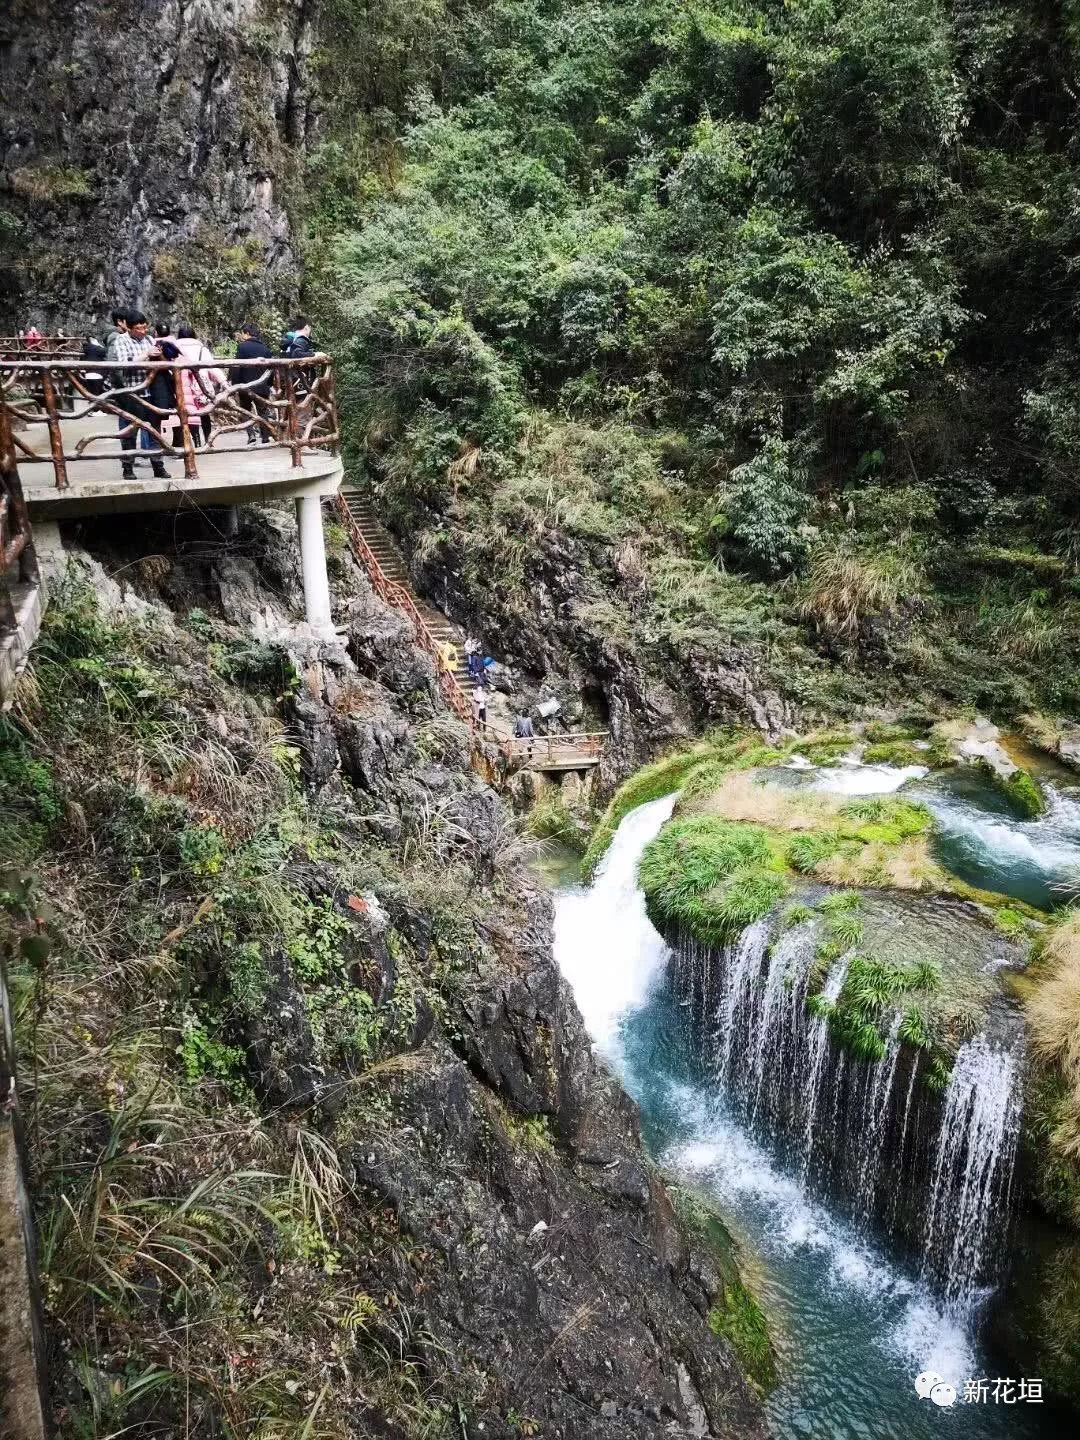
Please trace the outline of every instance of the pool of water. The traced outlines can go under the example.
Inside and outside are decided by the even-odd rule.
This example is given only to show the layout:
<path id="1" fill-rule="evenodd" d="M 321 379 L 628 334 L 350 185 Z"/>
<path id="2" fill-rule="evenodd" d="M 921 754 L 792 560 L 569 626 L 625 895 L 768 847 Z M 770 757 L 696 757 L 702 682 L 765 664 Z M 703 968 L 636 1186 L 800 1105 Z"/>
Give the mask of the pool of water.
<path id="1" fill-rule="evenodd" d="M 1072 1432 L 1069 1420 L 1036 1403 L 962 1403 L 966 1382 L 1007 1378 L 975 1340 L 973 1316 L 950 1314 L 918 1278 L 916 1265 L 897 1260 L 804 1193 L 799 1183 L 725 1112 L 724 1098 L 693 1078 L 685 1010 L 663 985 L 668 948 L 647 919 L 635 872 L 642 849 L 671 812 L 672 797 L 642 806 L 625 819 L 595 885 L 588 891 L 574 884 L 560 894 L 556 909 L 556 953 L 598 1050 L 641 1106 L 645 1136 L 652 1153 L 682 1182 L 698 1188 L 712 1201 L 741 1243 L 773 1330 L 782 1379 L 767 1401 L 770 1426 L 776 1440 L 921 1440 L 1013 1437 L 1017 1440 L 1044 1440 Z M 916 1394 L 915 1378 L 931 1372 L 957 1388 L 958 1403 L 943 1409 Z"/>
<path id="2" fill-rule="evenodd" d="M 905 792 L 926 803 L 933 813 L 936 826 L 935 850 L 939 862 L 967 883 L 1011 895 L 1041 908 L 1054 908 L 1080 893 L 1080 787 L 1047 780 L 1042 783 L 1047 803 L 1046 814 L 1036 819 L 1019 818 L 1002 793 L 975 769 L 960 768 L 911 782 Z"/>
<path id="3" fill-rule="evenodd" d="M 969 885 L 1010 895 L 1046 910 L 1059 906 L 1080 894 L 1080 782 L 1058 766 L 1047 766 L 1039 777 L 1047 804 L 1045 814 L 1033 820 L 1020 817 L 999 788 L 982 772 L 970 766 L 929 773 L 922 767 L 863 765 L 849 759 L 834 766 L 816 767 L 798 763 L 770 772 L 773 781 L 850 797 L 900 792 L 927 805 L 935 819 L 934 853 L 939 863 Z"/>

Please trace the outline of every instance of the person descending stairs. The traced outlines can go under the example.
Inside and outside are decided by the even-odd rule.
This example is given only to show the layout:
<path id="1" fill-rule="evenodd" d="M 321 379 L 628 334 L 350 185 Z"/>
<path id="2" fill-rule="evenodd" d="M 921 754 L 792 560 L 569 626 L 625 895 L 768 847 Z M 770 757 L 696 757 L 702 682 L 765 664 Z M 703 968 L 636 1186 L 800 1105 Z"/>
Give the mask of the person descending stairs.
<path id="1" fill-rule="evenodd" d="M 386 577 L 412 591 L 413 583 L 403 556 L 395 541 L 375 514 L 367 492 L 345 485 L 341 492 L 365 540 Z M 414 593 L 415 603 L 438 646 L 452 645 L 456 653 L 456 662 L 450 671 L 464 690 L 471 688 L 463 634 L 446 616 Z"/>
<path id="2" fill-rule="evenodd" d="M 478 715 L 476 697 L 488 698 L 469 669 L 469 653 L 463 632 L 444 615 L 415 592 L 408 567 L 398 545 L 376 515 L 369 492 L 346 483 L 338 495 L 338 511 L 350 532 L 354 555 L 366 567 L 378 592 L 390 603 L 405 609 L 422 622 L 422 643 L 434 656 L 440 669 L 457 681 L 447 700 L 466 723 L 500 748 L 510 763 L 525 762 L 530 768 L 547 771 L 585 770 L 598 764 L 607 733 L 536 736 L 530 721 L 527 732 L 514 729 L 498 715 L 489 724 L 486 702 Z M 372 574 L 372 561 L 378 572 Z"/>

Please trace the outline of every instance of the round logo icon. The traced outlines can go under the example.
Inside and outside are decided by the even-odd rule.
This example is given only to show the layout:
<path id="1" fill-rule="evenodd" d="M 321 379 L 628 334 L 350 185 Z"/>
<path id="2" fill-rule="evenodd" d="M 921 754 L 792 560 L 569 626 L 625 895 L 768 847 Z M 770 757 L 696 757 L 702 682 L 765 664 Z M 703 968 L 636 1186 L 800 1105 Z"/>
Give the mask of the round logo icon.
<path id="1" fill-rule="evenodd" d="M 941 1382 L 934 1385 L 929 1394 L 929 1398 L 935 1405 L 945 1408 L 952 1406 L 956 1402 L 957 1396 L 956 1388 L 949 1382 Z"/>
<path id="2" fill-rule="evenodd" d="M 914 1386 L 920 1399 L 929 1399 L 935 1386 L 944 1385 L 944 1377 L 934 1371 L 924 1371 L 915 1377 Z"/>

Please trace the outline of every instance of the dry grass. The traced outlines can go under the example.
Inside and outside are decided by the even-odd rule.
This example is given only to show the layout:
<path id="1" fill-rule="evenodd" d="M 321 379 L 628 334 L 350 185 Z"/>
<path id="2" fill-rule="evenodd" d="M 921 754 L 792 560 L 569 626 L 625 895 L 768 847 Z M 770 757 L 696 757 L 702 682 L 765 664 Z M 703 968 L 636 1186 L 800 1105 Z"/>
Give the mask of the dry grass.
<path id="1" fill-rule="evenodd" d="M 1055 754 L 1062 736 L 1062 731 L 1059 724 L 1053 718 L 1037 712 L 1021 715 L 1019 723 L 1021 732 L 1028 741 L 1037 748 Z"/>
<path id="2" fill-rule="evenodd" d="M 835 825 L 840 815 L 841 801 L 830 796 L 786 789 L 764 781 L 754 770 L 728 773 L 717 788 L 703 795 L 691 808 L 694 813 L 714 815 L 730 821 L 756 823 L 778 831 L 807 831 L 827 829 Z"/>
<path id="3" fill-rule="evenodd" d="M 814 877 L 836 885 L 890 888 L 912 891 L 939 891 L 947 888 L 946 877 L 931 857 L 928 839 L 921 835 L 906 839 L 898 844 L 871 843 L 843 852 L 824 860 L 815 868 Z"/>
<path id="4" fill-rule="evenodd" d="M 849 642 L 855 640 L 863 623 L 870 618 L 895 612 L 906 598 L 918 595 L 923 585 L 922 570 L 912 558 L 897 551 L 875 553 L 859 551 L 847 544 L 819 548 L 811 560 L 808 587 L 801 606 L 802 615 L 827 633 Z"/>
<path id="5" fill-rule="evenodd" d="M 1037 1056 L 1059 1068 L 1069 1090 L 1069 1103 L 1061 1115 L 1052 1139 L 1059 1152 L 1080 1160 L 1080 909 L 1073 909 L 1049 932 L 1043 944 L 1039 979 L 1024 1003 L 1032 1047 Z"/>

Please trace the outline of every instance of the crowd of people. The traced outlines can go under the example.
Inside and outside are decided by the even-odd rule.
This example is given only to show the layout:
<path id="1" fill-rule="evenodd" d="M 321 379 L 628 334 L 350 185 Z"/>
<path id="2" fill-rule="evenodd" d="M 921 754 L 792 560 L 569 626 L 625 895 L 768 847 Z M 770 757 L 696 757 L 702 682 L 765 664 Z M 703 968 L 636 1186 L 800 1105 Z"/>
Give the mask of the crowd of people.
<path id="1" fill-rule="evenodd" d="M 152 334 L 146 314 L 136 309 L 113 309 L 110 324 L 102 339 L 90 338 L 84 346 L 83 359 L 90 364 L 112 363 L 127 367 L 120 372 L 88 371 L 87 380 L 94 393 L 123 390 L 111 398 L 118 411 L 123 478 L 134 479 L 134 464 L 147 457 L 155 477 L 168 479 L 161 442 L 176 450 L 183 447 L 181 403 L 193 444 L 198 447 L 210 441 L 214 403 L 225 390 L 248 415 L 247 446 L 271 442 L 277 434 L 272 410 L 272 375 L 251 362 L 274 359 L 274 353 L 256 326 L 249 323 L 239 327 L 235 356 L 219 360 L 190 325 L 157 324 Z M 300 315 L 282 337 L 280 357 L 300 360 L 316 355 L 309 319 Z M 174 371 L 146 369 L 161 360 L 181 366 Z"/>

